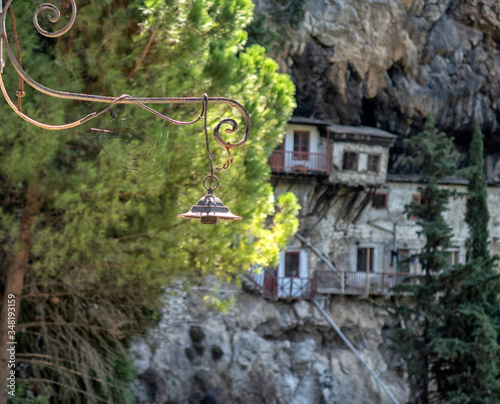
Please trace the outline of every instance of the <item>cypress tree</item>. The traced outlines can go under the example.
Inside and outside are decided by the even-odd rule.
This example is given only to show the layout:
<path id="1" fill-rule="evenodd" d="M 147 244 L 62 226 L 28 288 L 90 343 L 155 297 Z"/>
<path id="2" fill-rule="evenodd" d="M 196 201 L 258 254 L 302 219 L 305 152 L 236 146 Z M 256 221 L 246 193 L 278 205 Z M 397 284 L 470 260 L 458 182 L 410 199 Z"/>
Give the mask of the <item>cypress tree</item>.
<path id="1" fill-rule="evenodd" d="M 487 185 L 484 170 L 483 145 L 483 135 L 479 126 L 476 126 L 472 141 L 470 147 L 470 161 L 468 170 L 466 174 L 468 180 L 468 184 L 465 221 L 467 222 L 470 234 L 467 247 L 467 256 L 468 260 L 472 260 L 480 258 L 487 262 L 491 259 L 488 248 L 488 236 L 489 238 L 488 224 L 490 217 L 487 204 Z"/>
<path id="2" fill-rule="evenodd" d="M 470 165 L 465 172 L 468 182 L 466 209 L 465 219 L 469 228 L 469 238 L 467 242 L 467 263 L 450 268 L 441 275 L 443 291 L 439 299 L 442 311 L 430 348 L 435 358 L 432 371 L 434 375 L 441 400 L 454 404 L 479 403 L 496 403 L 500 394 L 500 367 L 499 322 L 500 318 L 498 292 L 500 288 L 500 276 L 493 268 L 495 259 L 490 256 L 488 248 L 488 227 L 489 214 L 487 204 L 487 185 L 484 173 L 483 146 L 483 136 L 480 128 L 476 127 L 470 149 Z"/>
<path id="3" fill-rule="evenodd" d="M 425 124 L 424 130 L 416 136 L 405 141 L 405 146 L 410 155 L 407 159 L 408 165 L 422 170 L 422 184 L 418 189 L 420 196 L 420 204 L 415 201 L 406 206 L 407 215 L 417 217 L 417 224 L 420 228 L 418 234 L 425 239 L 425 245 L 416 256 L 421 264 L 423 273 L 417 284 L 400 286 L 397 290 L 411 293 L 411 301 L 404 301 L 396 310 L 402 317 L 406 327 L 399 330 L 393 335 L 392 348 L 406 362 L 410 385 L 415 403 L 428 404 L 434 401 L 432 366 L 433 366 L 433 355 L 430 346 L 442 311 L 436 295 L 441 292 L 442 285 L 438 276 L 447 267 L 447 256 L 446 249 L 450 247 L 451 231 L 444 217 L 448 201 L 454 192 L 438 185 L 438 181 L 445 176 L 453 175 L 456 171 L 456 156 L 452 155 L 453 143 L 444 133 L 436 130 L 433 118 L 429 117 Z"/>
<path id="4" fill-rule="evenodd" d="M 425 131 L 406 143 L 413 154 L 419 150 L 422 154 L 409 160 L 418 167 L 420 163 L 424 170 L 423 185 L 420 190 L 422 198 L 422 204 L 413 203 L 407 208 L 412 215 L 420 218 L 421 234 L 426 237 L 426 245 L 418 256 L 425 273 L 416 285 L 399 288 L 412 294 L 408 301 L 397 309 L 402 316 L 407 327 L 395 333 L 392 346 L 406 362 L 413 395 L 413 403 L 448 403 L 455 404 L 496 403 L 500 394 L 499 363 L 500 347 L 498 343 L 499 328 L 498 291 L 500 287 L 500 277 L 493 269 L 493 259 L 489 256 L 487 240 L 488 236 L 487 224 L 489 217 L 486 200 L 486 184 L 483 167 L 482 133 L 477 127 L 471 147 L 470 167 L 465 172 L 469 181 L 466 218 L 470 231 L 467 247 L 468 262 L 450 267 L 446 265 L 446 253 L 451 235 L 443 216 L 447 200 L 453 193 L 449 190 L 437 187 L 437 181 L 444 176 L 454 174 L 454 158 L 450 156 L 452 142 L 433 128 L 432 120 L 428 120 Z M 440 154 L 442 161 L 436 159 Z"/>

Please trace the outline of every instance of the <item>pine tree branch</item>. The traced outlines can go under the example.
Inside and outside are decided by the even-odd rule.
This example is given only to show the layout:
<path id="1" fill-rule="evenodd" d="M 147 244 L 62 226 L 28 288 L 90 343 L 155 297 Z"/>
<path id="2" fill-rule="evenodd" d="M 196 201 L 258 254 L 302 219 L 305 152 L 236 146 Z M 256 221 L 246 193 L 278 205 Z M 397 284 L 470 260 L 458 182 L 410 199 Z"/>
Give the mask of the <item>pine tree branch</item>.
<path id="1" fill-rule="evenodd" d="M 134 69 L 126 76 L 126 80 L 128 80 L 137 72 L 139 68 L 142 64 L 153 43 L 156 33 L 158 29 L 157 25 L 153 30 L 147 43 L 141 55 L 141 56 Z"/>

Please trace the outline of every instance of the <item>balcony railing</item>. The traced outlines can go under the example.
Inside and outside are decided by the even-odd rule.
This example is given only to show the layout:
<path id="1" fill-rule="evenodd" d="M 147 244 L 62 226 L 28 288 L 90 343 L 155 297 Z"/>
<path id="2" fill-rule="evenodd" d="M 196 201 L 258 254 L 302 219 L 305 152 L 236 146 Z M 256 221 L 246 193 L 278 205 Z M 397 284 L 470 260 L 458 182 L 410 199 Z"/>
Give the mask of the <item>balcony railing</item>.
<path id="1" fill-rule="evenodd" d="M 269 164 L 273 172 L 278 173 L 292 173 L 315 174 L 328 174 L 329 171 L 328 166 L 328 155 L 325 153 L 320 153 L 298 152 L 279 150 L 274 150 L 269 159 Z"/>
<path id="2" fill-rule="evenodd" d="M 314 299 L 316 292 L 316 278 L 278 278 L 277 283 L 277 299 Z"/>
<path id="3" fill-rule="evenodd" d="M 370 273 L 362 272 L 354 272 L 340 271 L 336 272 L 330 271 L 316 271 L 315 273 L 317 288 L 317 293 L 330 294 L 353 295 L 373 295 L 377 294 L 382 295 L 387 294 L 391 294 L 391 288 L 399 284 L 413 284 L 417 282 L 418 276 L 407 273 L 380 273 L 374 272 Z"/>
<path id="4" fill-rule="evenodd" d="M 261 269 L 257 268 L 253 268 L 244 275 L 247 281 L 251 281 L 254 289 L 258 289 L 261 294 L 265 297 L 273 300 L 282 299 L 311 299 L 315 297 L 316 287 L 316 278 L 278 278 L 276 274 L 276 270 L 272 268 Z"/>
<path id="5" fill-rule="evenodd" d="M 318 294 L 351 295 L 389 295 L 393 294 L 391 288 L 400 284 L 415 284 L 418 280 L 418 276 L 407 273 L 378 273 L 352 272 L 340 271 L 336 272 L 332 271 L 315 271 L 313 278 L 278 278 L 275 270 L 271 268 L 263 270 L 256 269 L 248 271 L 246 278 L 251 281 L 260 291 L 264 297 L 275 300 L 280 299 L 312 299 Z"/>
<path id="6" fill-rule="evenodd" d="M 244 283 L 250 282 L 250 289 L 257 290 L 266 298 L 274 300 L 278 299 L 277 298 L 277 283 L 276 270 L 273 268 L 261 268 L 257 266 L 249 270 L 244 276 Z"/>

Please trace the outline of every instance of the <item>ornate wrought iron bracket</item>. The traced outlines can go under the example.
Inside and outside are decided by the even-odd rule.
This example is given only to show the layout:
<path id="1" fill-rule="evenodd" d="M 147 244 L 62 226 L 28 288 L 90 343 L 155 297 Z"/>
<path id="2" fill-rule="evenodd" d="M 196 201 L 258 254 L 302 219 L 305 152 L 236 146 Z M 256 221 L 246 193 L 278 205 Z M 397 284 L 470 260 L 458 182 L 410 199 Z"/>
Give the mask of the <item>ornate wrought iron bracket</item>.
<path id="1" fill-rule="evenodd" d="M 33 79 L 26 73 L 16 58 L 9 41 L 6 28 L 6 22 L 7 12 L 13 1 L 8 0 L 5 4 L 0 0 L 0 87 L 4 97 L 8 104 L 19 117 L 38 127 L 49 130 L 62 130 L 76 127 L 93 119 L 110 110 L 116 104 L 134 104 L 167 121 L 179 125 L 191 125 L 203 119 L 206 130 L 207 123 L 206 114 L 209 104 L 225 104 L 238 110 L 245 124 L 245 132 L 241 140 L 236 143 L 225 141 L 220 134 L 221 125 L 229 125 L 231 128 L 225 129 L 225 133 L 234 133 L 238 128 L 237 122 L 233 119 L 224 119 L 214 126 L 213 136 L 217 144 L 229 151 L 242 145 L 248 140 L 252 126 L 251 118 L 246 110 L 241 104 L 234 100 L 222 97 L 134 97 L 126 94 L 116 97 L 67 92 L 55 90 L 44 86 Z M 5 63 L 3 52 L 5 48 L 9 59 L 20 78 L 31 87 L 40 92 L 53 97 L 64 99 L 109 104 L 95 112 L 91 113 L 76 121 L 61 125 L 53 125 L 40 122 L 30 117 L 21 111 L 10 98 L 6 89 L 3 79 Z M 47 18 L 52 22 L 57 22 L 60 18 L 61 13 L 54 5 L 47 3 L 42 4 L 35 9 L 33 19 L 34 26 L 41 35 L 53 38 L 62 36 L 71 29 L 76 19 L 77 9 L 75 0 L 70 0 L 72 9 L 70 20 L 66 26 L 56 32 L 49 32 L 40 27 L 38 20 L 39 15 L 43 10 L 53 14 Z M 202 108 L 201 113 L 197 119 L 189 122 L 176 121 L 145 104 L 199 104 Z M 210 152 L 207 146 L 210 160 L 210 178 L 214 178 Z"/>

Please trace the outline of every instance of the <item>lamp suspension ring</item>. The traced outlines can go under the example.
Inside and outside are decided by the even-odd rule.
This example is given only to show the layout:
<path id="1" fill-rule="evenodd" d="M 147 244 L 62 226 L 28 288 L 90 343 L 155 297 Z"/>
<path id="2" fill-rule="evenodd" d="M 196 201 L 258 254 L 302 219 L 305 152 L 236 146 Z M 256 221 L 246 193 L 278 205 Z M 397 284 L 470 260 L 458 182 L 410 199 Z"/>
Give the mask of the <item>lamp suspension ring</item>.
<path id="1" fill-rule="evenodd" d="M 217 189 L 219 185 L 219 180 L 217 176 L 210 174 L 203 179 L 203 185 L 206 190 L 209 191 Z M 210 187 L 207 187 L 205 183 L 208 178 L 210 178 Z M 212 182 L 214 178 L 216 180 L 216 184 L 213 188 L 212 186 Z"/>

